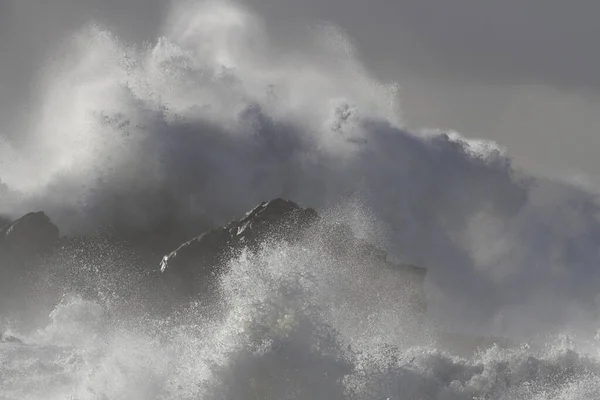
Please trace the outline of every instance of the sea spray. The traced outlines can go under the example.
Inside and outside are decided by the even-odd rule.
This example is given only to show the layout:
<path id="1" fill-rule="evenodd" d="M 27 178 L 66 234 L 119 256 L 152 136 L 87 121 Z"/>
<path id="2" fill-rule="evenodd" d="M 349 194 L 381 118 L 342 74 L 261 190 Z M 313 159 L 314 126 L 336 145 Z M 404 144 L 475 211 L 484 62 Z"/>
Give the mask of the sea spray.
<path id="1" fill-rule="evenodd" d="M 469 399 L 481 397 L 492 399 L 560 399 L 593 398 L 599 393 L 600 364 L 597 359 L 597 348 L 593 354 L 582 353 L 575 341 L 562 341 L 535 349 L 526 345 L 503 350 L 494 346 L 466 360 L 436 349 L 426 336 L 413 337 L 413 343 L 405 343 L 412 322 L 399 311 L 394 318 L 365 319 L 363 300 L 349 295 L 359 289 L 352 282 L 364 283 L 361 290 L 386 289 L 375 281 L 360 279 L 366 271 L 351 265 L 335 265 L 316 247 L 273 243 L 256 253 L 245 253 L 229 263 L 229 271 L 221 277 L 222 311 L 192 303 L 169 318 L 157 319 L 149 315 L 125 318 L 110 310 L 111 306 L 74 296 L 65 297 L 52 313 L 48 326 L 28 335 L 21 336 L 25 345 L 2 344 L 2 398 L 45 399 L 60 398 L 95 399 L 99 398 L 180 399 L 319 398 L 366 399 L 418 397 L 432 399 Z M 374 307 L 384 310 L 392 306 L 394 299 L 387 296 L 369 296 Z M 349 303 L 339 302 L 345 292 Z M 347 279 L 331 280 L 345 274 Z"/>
<path id="2" fill-rule="evenodd" d="M 518 337 L 535 336 L 550 348 L 545 353 L 526 348 L 484 350 L 480 358 L 462 359 L 438 349 L 427 328 L 421 331 L 395 295 L 395 280 L 360 264 L 337 262 L 326 257 L 315 242 L 298 247 L 276 244 L 230 262 L 230 271 L 221 277 L 219 303 L 213 306 L 201 300 L 168 316 L 152 314 L 142 299 L 147 276 L 126 268 L 136 260 L 109 246 L 63 262 L 52 263 L 40 285 L 51 294 L 38 301 L 49 321 L 38 323 L 39 331 L 13 329 L 26 345 L 0 344 L 0 399 L 91 399 L 282 398 L 575 399 L 599 397 L 597 345 L 589 342 L 566 349 L 541 336 L 570 331 L 577 333 L 597 331 L 600 225 L 595 197 L 580 188 L 534 178 L 513 169 L 507 153 L 496 144 L 470 140 L 452 133 L 410 133 L 404 129 L 394 100 L 399 88 L 372 80 L 335 30 L 324 30 L 327 46 L 341 46 L 341 51 L 318 51 L 303 53 L 271 47 L 267 33 L 253 14 L 232 4 L 221 3 L 188 7 L 165 22 L 162 36 L 147 44 L 128 45 L 100 26 L 90 26 L 75 34 L 43 74 L 38 104 L 19 143 L 1 143 L 2 214 L 14 215 L 42 208 L 71 235 L 83 235 L 117 226 L 141 230 L 170 221 L 206 227 L 225 223 L 259 202 L 277 197 L 289 198 L 324 211 L 354 199 L 386 233 L 377 239 L 392 257 L 428 267 L 429 317 L 439 328 Z M 348 210 L 337 213 L 340 219 L 353 220 Z"/>

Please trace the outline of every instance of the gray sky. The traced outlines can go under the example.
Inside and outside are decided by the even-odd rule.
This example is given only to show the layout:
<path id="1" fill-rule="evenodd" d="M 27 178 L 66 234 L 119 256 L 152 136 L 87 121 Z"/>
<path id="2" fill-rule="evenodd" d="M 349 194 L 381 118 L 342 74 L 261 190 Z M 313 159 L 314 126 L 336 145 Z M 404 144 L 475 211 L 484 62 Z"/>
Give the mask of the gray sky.
<path id="1" fill-rule="evenodd" d="M 461 0 L 245 0 L 248 5 L 264 18 L 269 28 L 282 43 L 292 43 L 314 23 L 328 21 L 336 23 L 346 31 L 357 46 L 363 61 L 372 72 L 383 79 L 400 82 L 403 108 L 409 125 L 455 129 L 466 135 L 493 139 L 508 147 L 518 164 L 541 174 L 569 174 L 581 171 L 600 184 L 600 162 L 595 152 L 600 148 L 600 53 L 595 45 L 600 33 L 597 17 L 600 13 L 600 2 L 589 0 L 511 0 L 495 1 Z M 169 1 L 151 0 L 0 0 L 0 117 L 5 130 L 18 132 L 17 115 L 26 116 L 35 92 L 31 86 L 38 68 L 65 35 L 92 19 L 107 25 L 126 40 L 138 41 L 154 38 Z"/>

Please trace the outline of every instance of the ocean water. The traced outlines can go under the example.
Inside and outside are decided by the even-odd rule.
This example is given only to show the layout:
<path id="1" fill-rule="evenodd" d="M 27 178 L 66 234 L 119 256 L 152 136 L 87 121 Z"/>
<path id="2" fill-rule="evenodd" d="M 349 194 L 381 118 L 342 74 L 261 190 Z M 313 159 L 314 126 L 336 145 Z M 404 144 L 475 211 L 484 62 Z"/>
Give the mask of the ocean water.
<path id="1" fill-rule="evenodd" d="M 166 313 L 154 310 L 152 301 L 169 302 L 143 272 L 159 266 L 149 265 L 110 242 L 50 260 L 40 270 L 27 272 L 33 286 L 12 285 L 20 271 L 3 272 L 0 288 L 0 330 L 20 338 L 24 343 L 0 343 L 0 399 L 600 399 L 600 345 L 597 341 L 600 277 L 600 226 L 595 195 L 572 183 L 538 179 L 511 167 L 510 153 L 497 144 L 442 131 L 409 132 L 403 126 L 400 106 L 401 87 L 369 77 L 349 40 L 337 28 L 319 25 L 308 32 L 301 48 L 288 48 L 274 42 L 257 14 L 233 3 L 185 3 L 174 7 L 154 42 L 127 44 L 104 27 L 90 24 L 63 41 L 40 74 L 38 100 L 18 141 L 0 140 L 0 213 L 15 216 L 36 209 L 44 209 L 66 235 L 88 235 L 110 225 L 142 230 L 170 221 L 202 229 L 235 219 L 259 202 L 282 196 L 315 208 L 330 221 L 349 223 L 354 233 L 386 249 L 391 260 L 427 266 L 426 291 L 430 306 L 425 316 L 415 315 L 406 305 L 401 283 L 393 272 L 329 257 L 319 241 L 306 240 L 294 245 L 271 243 L 255 254 L 247 252 L 229 262 L 214 298 L 199 297 Z M 511 345 L 481 342 L 479 336 L 509 338 Z M 446 338 L 456 332 L 462 345 Z"/>
<path id="2" fill-rule="evenodd" d="M 415 317 L 406 306 L 395 270 L 381 271 L 360 263 L 345 262 L 341 265 L 318 246 L 280 244 L 267 245 L 257 253 L 245 253 L 230 262 L 229 267 L 219 280 L 219 299 L 193 302 L 165 318 L 121 308 L 115 299 L 89 300 L 77 295 L 65 295 L 50 313 L 48 324 L 25 335 L 9 330 L 24 342 L 0 344 L 0 398 L 5 399 L 594 399 L 600 397 L 600 363 L 596 341 L 577 341 L 564 335 L 536 344 L 517 343 L 505 348 L 495 345 L 483 347 L 470 354 L 457 354 L 448 343 L 441 343 L 435 327 Z"/>

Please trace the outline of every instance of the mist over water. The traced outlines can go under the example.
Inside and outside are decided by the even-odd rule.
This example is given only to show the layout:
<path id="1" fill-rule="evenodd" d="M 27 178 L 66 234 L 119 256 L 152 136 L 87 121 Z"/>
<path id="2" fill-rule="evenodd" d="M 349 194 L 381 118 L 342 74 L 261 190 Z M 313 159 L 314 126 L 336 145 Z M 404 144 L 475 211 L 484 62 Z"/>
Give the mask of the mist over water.
<path id="1" fill-rule="evenodd" d="M 154 43 L 125 43 L 101 26 L 90 25 L 67 40 L 41 74 L 39 104 L 19 142 L 0 141 L 1 214 L 16 216 L 40 208 L 67 234 L 84 235 L 116 225 L 139 231 L 170 220 L 190 225 L 193 234 L 236 218 L 261 201 L 281 196 L 315 208 L 330 220 L 349 222 L 355 232 L 387 249 L 393 259 L 428 267 L 426 290 L 430 302 L 425 330 L 403 307 L 394 278 L 348 261 L 342 265 L 327 258 L 317 242 L 306 240 L 297 245 L 270 244 L 257 254 L 248 253 L 232 261 L 219 282 L 220 298 L 214 303 L 201 299 L 167 318 L 153 314 L 143 301 L 144 277 L 122 272 L 115 266 L 134 262 L 114 249 L 96 248 L 88 259 L 55 260 L 42 286 L 50 295 L 38 301 L 51 315 L 34 329 L 20 330 L 17 315 L 3 316 L 1 330 L 20 336 L 29 346 L 0 344 L 0 399 L 226 399 L 273 398 L 581 399 L 599 397 L 600 368 L 594 334 L 598 326 L 600 224 L 595 196 L 574 185 L 537 179 L 514 169 L 504 149 L 493 143 L 469 140 L 453 132 L 409 132 L 404 129 L 397 99 L 398 87 L 371 79 L 342 33 L 332 27 L 317 27 L 301 50 L 273 46 L 259 18 L 238 5 L 226 3 L 185 4 L 174 9 Z M 536 339 L 540 348 L 490 349 L 466 361 L 441 350 L 435 341 L 438 329 Z M 95 296 L 81 296 L 70 290 L 78 279 L 97 282 Z"/>

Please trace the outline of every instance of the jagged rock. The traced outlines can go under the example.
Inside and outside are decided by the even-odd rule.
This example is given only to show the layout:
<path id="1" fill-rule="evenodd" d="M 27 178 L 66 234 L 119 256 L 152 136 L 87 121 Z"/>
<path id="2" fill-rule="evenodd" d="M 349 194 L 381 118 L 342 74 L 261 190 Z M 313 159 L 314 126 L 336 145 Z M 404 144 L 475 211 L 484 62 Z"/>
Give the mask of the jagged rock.
<path id="1" fill-rule="evenodd" d="M 37 273 L 45 257 L 53 251 L 59 238 L 58 229 L 42 211 L 28 214 L 0 228 L 0 314 L 9 310 L 25 310 L 28 306 L 28 301 L 23 300 L 32 298 L 37 294 L 34 282 L 36 281 Z"/>
<path id="2" fill-rule="evenodd" d="M 23 342 L 19 339 L 13 336 L 9 335 L 5 335 L 1 333 L 0 334 L 0 343 L 9 343 L 22 344 Z"/>
<path id="3" fill-rule="evenodd" d="M 386 252 L 363 240 L 355 238 L 349 226 L 342 224 L 313 224 L 320 220 L 315 210 L 301 207 L 293 202 L 279 198 L 268 202 L 263 202 L 239 220 L 234 221 L 223 227 L 209 231 L 181 245 L 174 251 L 164 257 L 160 264 L 160 271 L 165 280 L 169 280 L 178 293 L 187 293 L 194 296 L 209 288 L 224 262 L 228 261 L 239 250 L 245 247 L 256 249 L 265 239 L 293 241 L 301 239 L 307 227 L 313 226 L 315 230 L 310 234 L 316 234 L 324 247 L 332 254 L 342 257 L 351 257 L 373 264 L 379 264 L 384 267 L 397 269 L 411 285 L 408 301 L 412 303 L 414 308 L 424 312 L 426 307 L 423 286 L 427 269 L 415 266 L 388 263 Z"/>
<path id="4" fill-rule="evenodd" d="M 3 227 L 0 231 L 0 245 L 4 251 L 17 256 L 28 256 L 35 255 L 49 248 L 59 240 L 59 231 L 56 225 L 53 224 L 48 216 L 42 212 L 32 212 Z"/>
<path id="5" fill-rule="evenodd" d="M 249 212 L 243 218 L 234 221 L 223 227 L 211 230 L 202 234 L 183 244 L 169 254 L 164 256 L 160 264 L 160 272 L 176 282 L 177 290 L 193 294 L 198 291 L 204 290 L 210 282 L 206 277 L 216 274 L 222 263 L 233 256 L 234 252 L 244 247 L 256 248 L 266 237 L 291 240 L 305 227 L 318 218 L 316 211 L 312 209 L 303 209 L 293 202 L 281 199 L 276 199 L 271 201 L 262 203 Z"/>
<path id="6" fill-rule="evenodd" d="M 161 272 L 165 272 L 167 268 L 178 269 L 191 264 L 205 267 L 218 262 L 232 251 L 243 246 L 253 247 L 257 245 L 269 235 L 274 238 L 287 239 L 292 239 L 297 232 L 318 218 L 317 213 L 312 209 L 304 209 L 290 201 L 278 199 L 268 202 L 264 202 L 246 214 L 242 219 L 234 221 L 223 227 L 209 231 L 181 245 L 174 251 L 164 257 L 160 265 Z"/>

